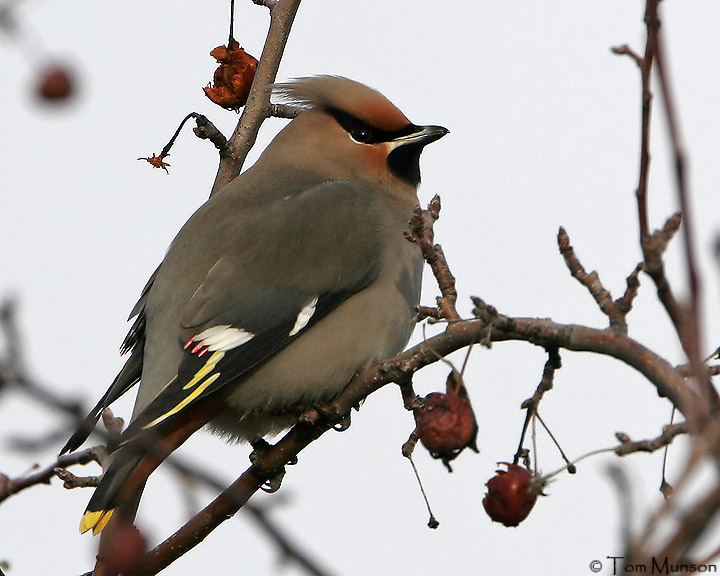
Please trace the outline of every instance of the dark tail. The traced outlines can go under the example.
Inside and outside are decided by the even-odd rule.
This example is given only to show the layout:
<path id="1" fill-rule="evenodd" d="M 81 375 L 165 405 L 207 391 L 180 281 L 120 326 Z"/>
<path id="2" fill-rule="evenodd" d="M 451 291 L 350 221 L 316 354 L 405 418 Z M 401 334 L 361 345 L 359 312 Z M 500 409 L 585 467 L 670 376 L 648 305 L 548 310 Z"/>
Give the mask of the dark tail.
<path id="1" fill-rule="evenodd" d="M 133 509 L 127 511 L 131 516 L 131 523 L 141 494 L 148 476 L 161 461 L 156 458 L 149 458 L 146 451 L 126 444 L 115 453 L 114 458 L 93 495 L 81 520 L 80 529 L 82 533 L 92 530 L 95 535 L 99 534 L 105 527 L 119 506 L 124 502 L 133 501 Z M 146 471 L 151 460 L 156 461 L 151 469 Z"/>
<path id="2" fill-rule="evenodd" d="M 122 435 L 127 438 L 114 453 L 113 460 L 104 475 L 90 501 L 81 522 L 80 529 L 82 533 L 92 530 L 94 535 L 100 533 L 113 516 L 115 510 L 121 507 L 125 510 L 130 502 L 134 502 L 132 511 L 123 518 L 132 522 L 137 504 L 148 477 L 159 465 L 166 458 L 195 432 L 206 424 L 221 411 L 224 404 L 223 399 L 216 395 L 200 401 L 175 415 L 150 428 L 141 427 L 136 419 Z"/>

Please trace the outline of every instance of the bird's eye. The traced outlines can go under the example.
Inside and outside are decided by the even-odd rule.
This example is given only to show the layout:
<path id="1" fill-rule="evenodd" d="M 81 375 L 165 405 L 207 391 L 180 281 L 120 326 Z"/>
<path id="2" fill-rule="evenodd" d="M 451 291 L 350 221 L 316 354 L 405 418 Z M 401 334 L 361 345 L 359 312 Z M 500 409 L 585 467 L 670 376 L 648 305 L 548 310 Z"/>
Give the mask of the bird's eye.
<path id="1" fill-rule="evenodd" d="M 373 137 L 373 133 L 368 127 L 364 126 L 358 126 L 353 128 L 350 132 L 351 137 L 356 141 L 360 143 L 367 143 L 371 141 Z"/>

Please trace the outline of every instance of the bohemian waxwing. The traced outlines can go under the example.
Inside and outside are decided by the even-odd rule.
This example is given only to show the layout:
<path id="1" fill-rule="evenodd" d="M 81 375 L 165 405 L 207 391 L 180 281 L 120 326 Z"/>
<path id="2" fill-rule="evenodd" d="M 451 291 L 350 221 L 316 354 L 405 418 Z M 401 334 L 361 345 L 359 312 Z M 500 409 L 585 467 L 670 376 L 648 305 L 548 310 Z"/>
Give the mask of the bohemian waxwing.
<path id="1" fill-rule="evenodd" d="M 361 367 L 399 353 L 409 341 L 420 293 L 422 260 L 419 248 L 403 236 L 418 201 L 415 191 L 420 181 L 419 157 L 424 146 L 448 133 L 442 126 L 416 126 L 384 96 L 365 85 L 340 77 L 320 75 L 274 86 L 274 93 L 305 109 L 277 135 L 253 166 L 215 194 L 191 216 L 172 243 L 164 259 L 147 284 L 130 317 L 137 317 L 122 347 L 132 353 L 118 377 L 62 451 L 74 450 L 86 439 L 104 409 L 136 383 L 141 382 L 131 423 L 122 435 L 113 460 L 90 501 L 81 524 L 81 531 L 101 532 L 120 503 L 138 497 L 150 472 L 193 433 L 208 423 L 212 429 L 230 437 L 252 441 L 291 427 L 303 412 L 336 396 Z"/>

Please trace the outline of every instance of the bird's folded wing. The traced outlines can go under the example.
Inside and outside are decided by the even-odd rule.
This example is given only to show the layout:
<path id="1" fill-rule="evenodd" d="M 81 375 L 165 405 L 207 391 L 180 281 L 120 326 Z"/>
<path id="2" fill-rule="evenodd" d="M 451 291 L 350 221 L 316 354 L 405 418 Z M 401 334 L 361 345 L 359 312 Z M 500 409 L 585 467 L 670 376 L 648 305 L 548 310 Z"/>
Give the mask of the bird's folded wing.
<path id="1" fill-rule="evenodd" d="M 286 287 L 261 285 L 246 279 L 238 282 L 242 272 L 231 258 L 222 258 L 211 270 L 206 279 L 188 303 L 182 318 L 181 345 L 186 352 L 176 375 L 139 415 L 124 434 L 127 439 L 141 431 L 150 429 L 181 413 L 200 400 L 218 392 L 250 371 L 296 339 L 353 294 L 367 286 L 374 276 L 370 269 L 364 276 L 363 282 L 339 291 L 316 293 L 305 292 Z"/>
<path id="2" fill-rule="evenodd" d="M 255 212 L 237 215 L 233 228 L 236 234 L 227 251 L 212 267 L 178 318 L 178 344 L 186 350 L 177 374 L 127 429 L 124 438 L 130 438 L 139 430 L 157 425 L 244 375 L 287 345 L 345 300 L 374 281 L 378 273 L 381 248 L 378 232 L 383 214 L 369 189 L 359 181 L 326 181 L 293 196 L 292 201 L 284 198 Z M 133 352 L 123 370 L 63 450 L 74 449 L 85 440 L 105 408 L 138 382 L 142 371 L 146 333 L 145 305 L 167 261 L 151 276 L 130 316 L 137 317 L 121 349 Z"/>

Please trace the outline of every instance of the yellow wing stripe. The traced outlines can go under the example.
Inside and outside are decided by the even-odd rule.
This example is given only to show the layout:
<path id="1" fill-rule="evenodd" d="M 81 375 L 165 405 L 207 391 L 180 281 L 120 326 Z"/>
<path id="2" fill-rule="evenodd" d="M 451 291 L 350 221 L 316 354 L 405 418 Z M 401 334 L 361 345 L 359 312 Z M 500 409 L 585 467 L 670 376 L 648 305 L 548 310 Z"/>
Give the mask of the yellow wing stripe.
<path id="1" fill-rule="evenodd" d="M 180 411 L 199 395 L 211 384 L 219 377 L 220 373 L 218 372 L 199 385 L 196 389 L 170 410 L 152 421 L 142 428 L 147 429 L 154 426 Z M 212 371 L 224 356 L 226 352 L 220 351 L 216 351 L 209 357 L 204 365 L 198 370 L 194 376 L 183 388 L 184 391 L 195 386 Z"/>
<path id="2" fill-rule="evenodd" d="M 215 351 L 207 360 L 203 366 L 183 388 L 185 390 L 198 386 L 173 408 L 143 427 L 143 429 L 148 429 L 158 424 L 173 415 L 179 412 L 206 390 L 220 375 L 220 371 L 203 380 L 216 366 L 225 355 L 225 351 Z M 113 515 L 114 509 L 109 510 L 91 511 L 86 511 L 81 520 L 80 527 L 80 532 L 84 533 L 92 529 L 94 535 L 101 533 L 108 523 Z"/>
<path id="3" fill-rule="evenodd" d="M 105 527 L 111 518 L 114 511 L 114 509 L 109 510 L 91 511 L 86 511 L 81 520 L 80 528 L 80 532 L 84 533 L 92 529 L 94 535 L 99 534 Z"/>
<path id="4" fill-rule="evenodd" d="M 202 393 L 206 389 L 221 375 L 219 371 L 208 378 L 203 382 L 191 393 L 173 408 L 143 427 L 143 429 L 148 429 L 158 424 L 173 415 L 179 412 Z"/>
<path id="5" fill-rule="evenodd" d="M 195 375 L 183 388 L 185 390 L 193 387 L 208 374 L 214 369 L 217 364 L 224 356 L 226 352 L 220 351 L 216 351 L 209 357 L 203 366 Z"/>

